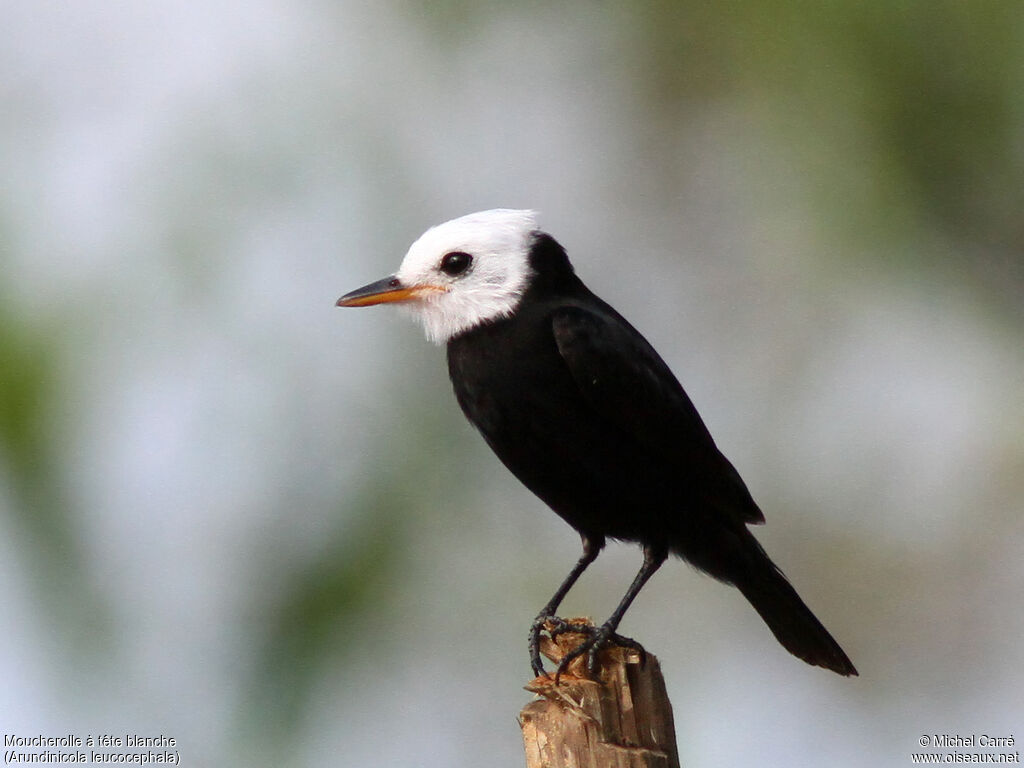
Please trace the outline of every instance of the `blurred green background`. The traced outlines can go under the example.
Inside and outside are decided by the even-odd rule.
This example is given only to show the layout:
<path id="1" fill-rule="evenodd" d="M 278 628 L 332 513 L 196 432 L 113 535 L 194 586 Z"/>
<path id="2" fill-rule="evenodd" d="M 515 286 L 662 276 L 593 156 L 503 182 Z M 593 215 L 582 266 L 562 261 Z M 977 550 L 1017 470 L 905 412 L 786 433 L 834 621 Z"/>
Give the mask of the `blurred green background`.
<path id="1" fill-rule="evenodd" d="M 677 373 L 769 518 L 758 536 L 857 664 L 862 677 L 847 681 L 789 658 L 739 595 L 675 562 L 656 576 L 622 626 L 660 657 L 673 701 L 683 766 L 907 765 L 923 733 L 1021 735 L 1024 712 L 1024 520 L 1024 7 L 1017 2 L 439 3 L 294 1 L 12 3 L 0 30 L 0 503 L 0 730 L 19 735 L 109 732 L 175 736 L 185 765 L 510 766 L 523 763 L 515 715 L 528 698 L 527 625 L 578 555 L 578 537 L 509 476 L 457 412 L 439 350 L 395 312 L 335 310 L 337 295 L 391 272 L 425 227 L 467 212 L 498 206 L 537 208 L 588 284 L 641 328 Z M 567 599 L 565 613 L 606 617 L 640 564 L 637 550 L 613 544 Z"/>

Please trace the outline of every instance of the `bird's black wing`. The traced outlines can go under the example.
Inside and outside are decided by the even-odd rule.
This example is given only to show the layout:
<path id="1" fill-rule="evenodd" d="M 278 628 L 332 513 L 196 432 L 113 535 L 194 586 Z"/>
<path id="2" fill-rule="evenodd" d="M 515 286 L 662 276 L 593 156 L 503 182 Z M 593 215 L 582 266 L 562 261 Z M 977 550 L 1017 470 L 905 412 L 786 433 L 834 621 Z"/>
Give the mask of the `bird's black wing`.
<path id="1" fill-rule="evenodd" d="M 599 418 L 609 423 L 638 449 L 649 455 L 651 461 L 663 464 L 667 472 L 678 473 L 704 502 L 736 520 L 748 523 L 762 523 L 764 518 L 738 473 L 718 449 L 692 402 L 668 367 L 649 343 L 624 319 L 605 304 L 605 311 L 596 311 L 577 305 L 567 305 L 555 310 L 552 321 L 554 337 L 559 351 L 584 399 Z"/>

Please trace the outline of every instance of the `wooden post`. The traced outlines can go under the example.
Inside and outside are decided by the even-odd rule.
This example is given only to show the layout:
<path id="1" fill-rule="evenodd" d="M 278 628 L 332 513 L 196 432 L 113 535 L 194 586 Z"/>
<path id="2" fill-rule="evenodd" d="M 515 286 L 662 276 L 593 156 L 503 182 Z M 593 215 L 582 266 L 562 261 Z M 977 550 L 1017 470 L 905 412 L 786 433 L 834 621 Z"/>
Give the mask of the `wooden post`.
<path id="1" fill-rule="evenodd" d="M 585 656 L 573 661 L 556 686 L 552 674 L 536 678 L 525 688 L 541 697 L 526 705 L 520 712 L 519 720 L 523 735 L 527 768 L 679 768 L 672 712 L 657 659 L 648 652 L 644 668 L 640 664 L 640 654 L 633 650 L 614 646 L 601 651 L 597 681 L 586 677 Z M 546 636 L 542 638 L 541 652 L 555 664 L 584 639 L 584 635 L 567 632 L 552 640 Z"/>

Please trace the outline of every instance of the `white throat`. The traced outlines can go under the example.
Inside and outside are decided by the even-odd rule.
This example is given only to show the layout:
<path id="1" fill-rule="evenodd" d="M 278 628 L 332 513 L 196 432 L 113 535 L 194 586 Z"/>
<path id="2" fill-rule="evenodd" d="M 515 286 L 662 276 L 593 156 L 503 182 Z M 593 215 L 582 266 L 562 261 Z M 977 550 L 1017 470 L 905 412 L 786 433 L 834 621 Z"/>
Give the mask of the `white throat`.
<path id="1" fill-rule="evenodd" d="M 535 212 L 527 210 L 496 209 L 467 215 L 430 228 L 411 246 L 396 275 L 403 285 L 425 288 L 417 298 L 402 305 L 423 325 L 427 338 L 436 343 L 444 343 L 457 335 L 480 325 L 513 315 L 532 276 L 529 255 L 538 226 Z M 441 267 L 444 256 L 457 252 L 469 254 L 472 263 L 464 273 L 448 276 Z"/>

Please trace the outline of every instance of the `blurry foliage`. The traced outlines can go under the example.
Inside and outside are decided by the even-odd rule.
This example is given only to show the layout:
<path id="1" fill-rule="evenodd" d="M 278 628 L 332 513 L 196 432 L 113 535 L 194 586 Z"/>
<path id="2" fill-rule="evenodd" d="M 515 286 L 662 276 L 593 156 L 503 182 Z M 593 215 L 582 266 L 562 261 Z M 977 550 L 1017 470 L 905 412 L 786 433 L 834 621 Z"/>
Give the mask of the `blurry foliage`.
<path id="1" fill-rule="evenodd" d="M 910 13 L 899 5 L 880 19 L 869 13 L 855 28 L 857 64 L 870 88 L 869 117 L 880 143 L 879 150 L 902 179 L 907 192 L 921 200 L 929 215 L 923 224 L 964 239 L 1015 250 L 1017 260 L 1024 259 L 1024 219 L 1019 215 L 1024 203 L 1023 76 L 1024 12 L 1019 4 L 969 4 L 948 2 L 919 6 L 922 12 Z M 867 5 L 874 12 L 881 6 Z"/>
<path id="2" fill-rule="evenodd" d="M 0 445 L 15 495 L 25 500 L 33 498 L 49 485 L 48 478 L 53 458 L 45 429 L 55 396 L 56 370 L 55 350 L 40 329 L 26 325 L 14 317 L 0 317 L 0 432 Z M 26 514 L 27 522 L 34 516 Z"/>
<path id="3" fill-rule="evenodd" d="M 76 638 L 65 646 L 85 652 L 109 641 L 109 623 L 100 599 L 90 587 L 85 568 L 86 558 L 77 535 L 77 524 L 65 497 L 57 446 L 58 435 L 54 416 L 60 412 L 60 346 L 44 324 L 29 324 L 7 315 L 0 317 L 0 473 L 8 488 L 11 516 L 27 568 L 37 587 L 36 597 L 59 621 L 63 632 Z"/>
<path id="4" fill-rule="evenodd" d="M 258 725 L 260 745 L 277 745 L 284 752 L 288 751 L 287 735 L 295 733 L 310 701 L 310 690 L 338 656 L 346 656 L 366 642 L 365 620 L 379 607 L 385 582 L 396 566 L 402 546 L 401 504 L 391 494 L 383 494 L 373 485 L 340 515 L 347 519 L 358 518 L 346 535 L 333 536 L 315 556 L 297 565 L 291 572 L 281 575 L 284 583 L 272 604 L 262 606 L 255 674 L 248 697 L 250 725 Z"/>
<path id="5" fill-rule="evenodd" d="M 393 616 L 379 627 L 374 623 L 392 612 L 403 588 L 411 588 L 402 564 L 408 562 L 411 531 L 424 506 L 431 506 L 432 490 L 438 482 L 433 450 L 446 439 L 443 414 L 415 401 L 403 421 L 418 424 L 402 441 L 391 440 L 392 433 L 386 432 L 387 444 L 367 447 L 367 453 L 378 455 L 377 470 L 339 500 L 336 526 L 307 558 L 290 560 L 287 571 L 269 577 L 282 583 L 273 595 L 253 595 L 260 603 L 252 607 L 259 637 L 250 688 L 246 695 L 248 723 L 242 727 L 257 726 L 258 738 L 245 740 L 259 745 L 259 750 L 280 749 L 282 760 L 291 748 L 288 738 L 295 736 L 311 702 L 311 691 L 328 669 L 356 664 L 352 656 L 364 655 L 370 665 L 387 656 L 381 651 L 398 625 Z M 273 557 L 259 559 L 265 569 Z"/>
<path id="6" fill-rule="evenodd" d="M 655 0 L 628 6 L 626 52 L 633 55 L 634 77 L 648 109 L 670 133 L 705 101 L 740 99 L 757 121 L 745 128 L 749 145 L 764 147 L 769 138 L 786 149 L 785 161 L 800 164 L 792 175 L 811 180 L 814 189 L 808 197 L 818 216 L 840 228 L 846 257 L 862 258 L 866 251 L 888 261 L 898 254 L 925 268 L 944 260 L 978 281 L 1019 315 L 1024 281 L 1024 111 L 1024 9 L 1017 3 L 910 2 L 877 4 L 848 1 L 815 6 L 795 0 L 707 4 Z M 894 238 L 913 243 L 914 247 L 894 249 L 883 246 Z M 955 247 L 934 248 L 934 236 L 948 237 Z"/>

